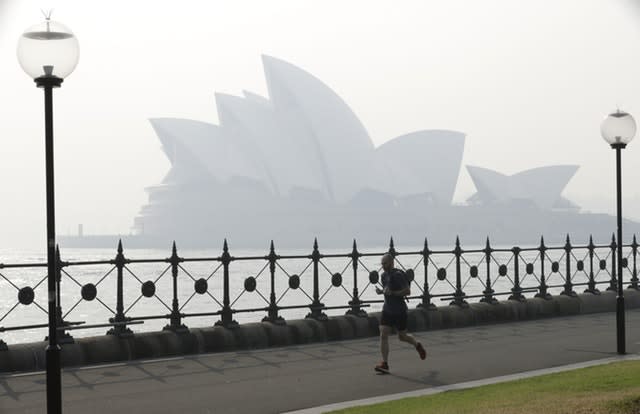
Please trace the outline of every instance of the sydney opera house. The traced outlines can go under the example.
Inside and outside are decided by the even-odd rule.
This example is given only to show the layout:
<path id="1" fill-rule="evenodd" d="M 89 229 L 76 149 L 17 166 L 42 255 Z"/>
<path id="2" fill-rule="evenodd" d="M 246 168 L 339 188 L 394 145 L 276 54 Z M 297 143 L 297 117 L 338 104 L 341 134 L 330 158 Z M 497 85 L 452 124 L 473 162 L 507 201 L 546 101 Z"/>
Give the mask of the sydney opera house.
<path id="1" fill-rule="evenodd" d="M 149 202 L 142 207 L 134 222 L 134 235 L 146 243 L 166 246 L 171 239 L 188 246 L 219 246 L 223 237 L 235 245 L 264 246 L 272 239 L 280 246 L 310 246 L 315 236 L 324 244 L 346 245 L 354 238 L 368 245 L 383 245 L 392 234 L 400 244 L 421 245 L 426 236 L 431 243 L 450 245 L 458 234 L 468 244 L 482 244 L 488 235 L 498 243 L 535 243 L 543 233 L 548 240 L 562 240 L 567 232 L 585 239 L 590 234 L 611 237 L 615 222 L 611 216 L 580 213 L 580 208 L 560 195 L 579 167 L 575 165 L 544 166 L 508 176 L 488 168 L 466 166 L 477 191 L 464 205 L 453 205 L 452 201 L 461 168 L 466 136 L 462 132 L 447 130 L 419 130 L 392 139 L 376 148 L 363 124 L 345 102 L 330 88 L 308 72 L 277 58 L 262 56 L 269 97 L 245 91 L 242 96 L 215 94 L 219 125 L 186 119 L 152 118 L 151 123 L 171 164 L 171 168 L 161 183 L 147 188 Z"/>

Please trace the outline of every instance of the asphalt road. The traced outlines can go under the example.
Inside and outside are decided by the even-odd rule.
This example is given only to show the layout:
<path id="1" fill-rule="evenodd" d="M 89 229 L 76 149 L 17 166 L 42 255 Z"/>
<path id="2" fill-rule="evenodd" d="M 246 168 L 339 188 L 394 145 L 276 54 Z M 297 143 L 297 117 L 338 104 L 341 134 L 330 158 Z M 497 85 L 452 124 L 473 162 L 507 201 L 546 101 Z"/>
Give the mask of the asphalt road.
<path id="1" fill-rule="evenodd" d="M 376 375 L 372 367 L 380 360 L 377 338 L 261 350 L 213 354 L 158 360 L 68 369 L 63 372 L 63 413 L 196 413 L 277 413 L 310 407 L 481 379 L 609 357 L 616 355 L 615 313 L 606 313 L 418 333 L 414 334 L 427 346 L 428 358 L 422 362 L 413 348 L 392 337 L 390 363 L 392 375 Z M 31 374 L 0 376 L 0 413 L 46 413 L 44 372 Z M 640 354 L 640 310 L 629 310 L 627 314 L 627 353 Z"/>

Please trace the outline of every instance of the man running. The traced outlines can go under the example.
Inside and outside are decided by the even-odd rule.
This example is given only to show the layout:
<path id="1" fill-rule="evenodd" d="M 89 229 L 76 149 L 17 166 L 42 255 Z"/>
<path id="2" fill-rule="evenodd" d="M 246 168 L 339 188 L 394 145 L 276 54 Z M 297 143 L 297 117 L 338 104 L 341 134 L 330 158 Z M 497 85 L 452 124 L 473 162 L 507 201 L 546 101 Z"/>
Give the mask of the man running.
<path id="1" fill-rule="evenodd" d="M 376 287 L 377 294 L 384 294 L 384 302 L 380 324 L 380 346 L 382 357 L 382 362 L 375 366 L 375 370 L 382 373 L 386 373 L 389 369 L 388 360 L 389 348 L 388 339 L 393 327 L 397 329 L 399 340 L 412 344 L 416 349 L 419 354 L 420 358 L 424 360 L 426 356 L 426 352 L 421 343 L 416 341 L 414 337 L 407 333 L 407 306 L 404 297 L 410 295 L 410 287 L 403 272 L 394 267 L 394 257 L 390 254 L 384 254 L 381 260 L 381 264 L 384 271 L 381 277 L 381 281 L 383 289 Z"/>

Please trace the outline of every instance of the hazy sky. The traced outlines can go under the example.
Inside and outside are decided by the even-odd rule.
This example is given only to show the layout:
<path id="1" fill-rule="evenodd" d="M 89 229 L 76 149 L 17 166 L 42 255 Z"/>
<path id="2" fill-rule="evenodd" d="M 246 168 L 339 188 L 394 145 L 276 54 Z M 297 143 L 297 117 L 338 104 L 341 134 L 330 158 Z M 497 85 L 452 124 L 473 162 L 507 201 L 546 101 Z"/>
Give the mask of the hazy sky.
<path id="1" fill-rule="evenodd" d="M 240 94 L 243 88 L 267 95 L 260 55 L 264 53 L 282 58 L 314 74 L 338 93 L 360 117 L 377 146 L 400 134 L 420 129 L 445 128 L 467 133 L 463 163 L 490 168 L 509 174 L 530 168 L 553 164 L 577 164 L 581 167 L 563 194 L 589 211 L 614 212 L 614 153 L 600 137 L 599 126 L 604 116 L 618 106 L 640 118 L 640 11 L 632 0 L 562 0 L 346 1 L 261 1 L 58 1 L 0 0 L 0 246 L 45 246 L 45 214 L 43 94 L 21 70 L 15 54 L 16 40 L 25 28 L 42 20 L 41 8 L 54 10 L 53 18 L 69 26 L 79 38 L 81 51 L 79 67 L 54 94 L 56 170 L 57 233 L 72 233 L 83 222 L 86 233 L 128 233 L 135 215 L 146 200 L 145 187 L 158 184 L 170 167 L 147 118 L 173 116 L 218 123 L 213 91 Z M 640 138 L 624 151 L 624 215 L 640 219 Z M 463 168 L 454 200 L 463 201 L 476 190 Z"/>

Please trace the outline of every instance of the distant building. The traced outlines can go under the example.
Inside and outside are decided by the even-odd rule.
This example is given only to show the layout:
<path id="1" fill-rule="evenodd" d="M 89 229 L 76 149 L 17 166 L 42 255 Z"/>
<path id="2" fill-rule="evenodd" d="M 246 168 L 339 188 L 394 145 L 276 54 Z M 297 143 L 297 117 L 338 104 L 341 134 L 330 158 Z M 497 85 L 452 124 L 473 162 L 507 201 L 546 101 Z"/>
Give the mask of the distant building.
<path id="1" fill-rule="evenodd" d="M 579 207 L 560 195 L 580 166 L 574 165 L 555 165 L 530 169 L 508 176 L 493 170 L 472 166 L 467 166 L 467 170 L 471 177 L 478 191 L 467 200 L 472 204 L 490 205 L 495 204 L 515 204 L 530 203 L 541 209 L 548 210 L 554 209 L 573 210 L 579 211 Z"/>
<path id="2" fill-rule="evenodd" d="M 451 206 L 460 171 L 466 138 L 464 133 L 447 130 L 420 130 L 394 138 L 376 148 L 361 121 L 340 97 L 317 78 L 290 63 L 268 56 L 262 56 L 269 97 L 244 91 L 242 96 L 215 94 L 219 125 L 186 119 L 155 118 L 150 121 L 172 166 L 160 184 L 147 188 L 149 200 L 134 220 L 134 234 L 193 241 L 192 245 L 206 244 L 222 237 L 249 240 L 308 238 L 320 234 L 340 240 L 345 237 L 368 236 L 374 240 L 393 234 L 440 234 L 480 231 L 485 235 L 492 229 L 505 229 L 504 222 L 497 227 L 491 224 L 511 208 L 520 206 L 529 214 L 533 211 L 577 211 L 578 207 L 560 196 L 578 167 L 569 165 L 537 168 L 509 176 L 484 168 L 467 166 L 478 192 L 468 200 L 468 206 Z M 539 221 L 529 220 L 531 228 L 542 229 L 545 216 L 540 214 Z M 488 213 L 486 208 L 499 208 Z"/>

